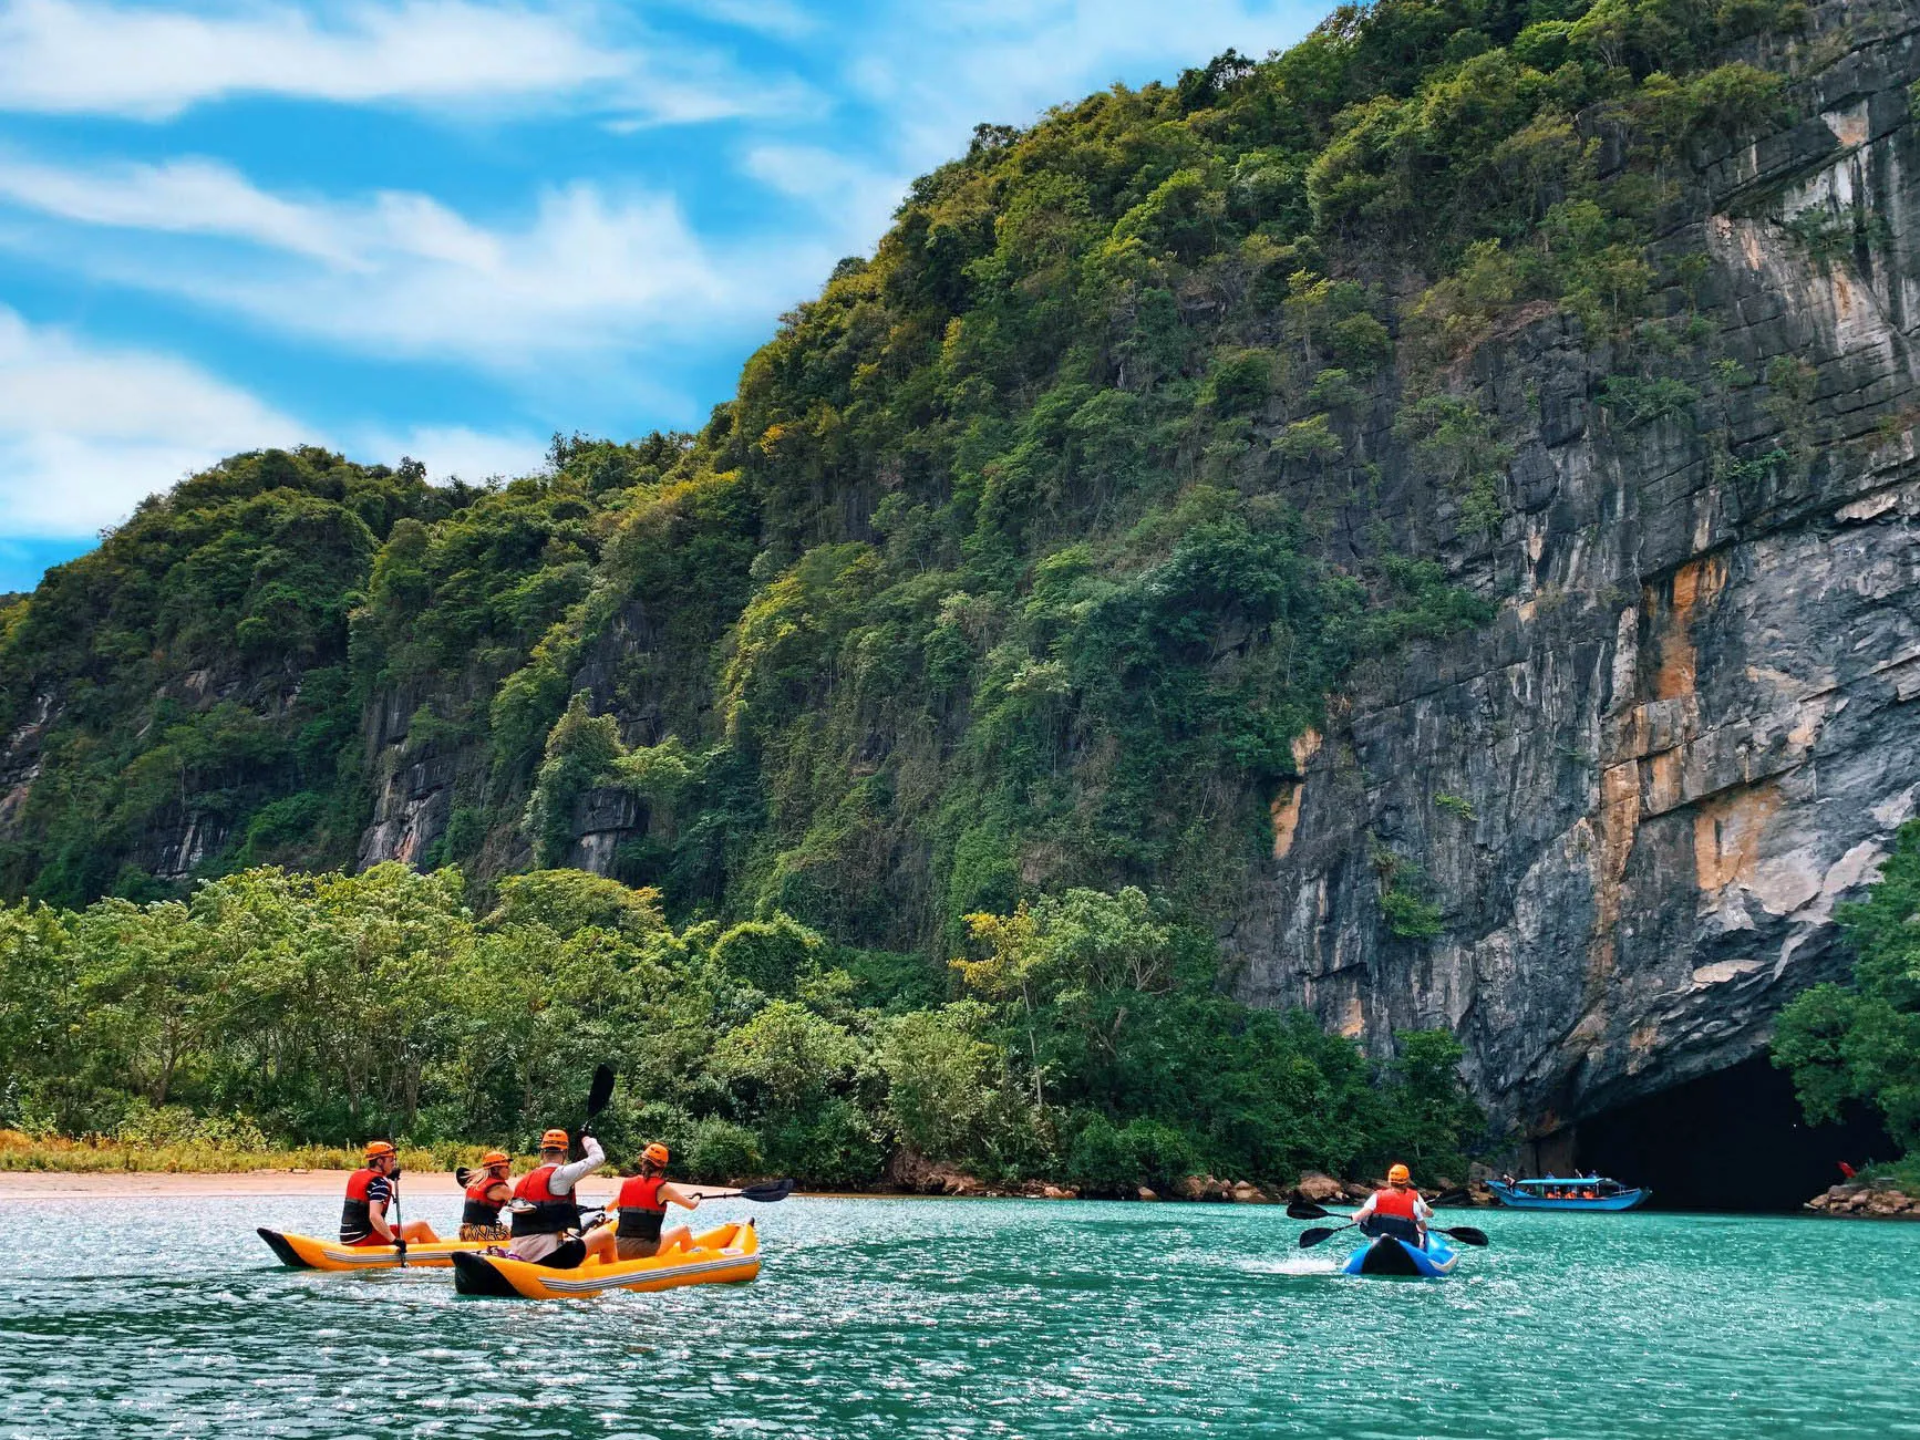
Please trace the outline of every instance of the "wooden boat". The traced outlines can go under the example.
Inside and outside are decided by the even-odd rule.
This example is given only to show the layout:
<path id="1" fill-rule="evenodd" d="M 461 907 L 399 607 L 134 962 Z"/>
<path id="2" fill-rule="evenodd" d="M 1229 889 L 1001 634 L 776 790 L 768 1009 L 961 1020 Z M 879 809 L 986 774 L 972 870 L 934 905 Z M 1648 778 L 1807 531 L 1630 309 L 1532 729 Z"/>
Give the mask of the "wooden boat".
<path id="1" fill-rule="evenodd" d="M 1505 1182 L 1489 1181 L 1489 1187 L 1503 1205 L 1524 1209 L 1580 1211 L 1625 1211 L 1642 1204 L 1651 1197 L 1651 1189 L 1623 1186 L 1612 1179 L 1575 1177 L 1565 1178 L 1548 1176 Z"/>

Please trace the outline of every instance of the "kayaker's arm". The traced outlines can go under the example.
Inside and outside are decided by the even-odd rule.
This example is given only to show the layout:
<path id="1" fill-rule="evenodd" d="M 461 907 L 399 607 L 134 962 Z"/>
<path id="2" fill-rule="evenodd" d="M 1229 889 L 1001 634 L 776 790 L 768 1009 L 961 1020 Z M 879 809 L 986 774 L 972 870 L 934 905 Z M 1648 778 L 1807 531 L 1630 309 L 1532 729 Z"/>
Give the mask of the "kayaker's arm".
<path id="1" fill-rule="evenodd" d="M 388 1202 L 385 1197 L 370 1199 L 368 1207 L 369 1218 L 372 1228 L 377 1235 L 388 1244 L 396 1244 L 397 1238 L 386 1216 Z"/>
<path id="2" fill-rule="evenodd" d="M 548 1189 L 552 1194 L 561 1195 L 572 1193 L 577 1183 L 605 1163 L 605 1154 L 597 1139 L 590 1135 L 583 1134 L 580 1141 L 585 1155 L 582 1160 L 559 1166 L 552 1173 L 548 1181 Z"/>
<path id="3" fill-rule="evenodd" d="M 702 1200 L 698 1194 L 688 1194 L 672 1184 L 666 1184 L 661 1187 L 658 1193 L 661 1199 L 678 1205 L 689 1210 L 697 1210 Z"/>

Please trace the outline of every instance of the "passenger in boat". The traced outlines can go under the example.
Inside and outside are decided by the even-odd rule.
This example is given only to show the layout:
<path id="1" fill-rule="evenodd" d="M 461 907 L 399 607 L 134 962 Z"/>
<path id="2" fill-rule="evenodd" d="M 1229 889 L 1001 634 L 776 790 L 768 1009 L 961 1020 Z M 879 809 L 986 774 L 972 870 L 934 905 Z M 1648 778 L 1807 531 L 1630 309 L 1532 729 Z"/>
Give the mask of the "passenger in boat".
<path id="1" fill-rule="evenodd" d="M 396 1230 L 387 1218 L 388 1208 L 395 1198 L 398 1178 L 398 1160 L 394 1145 L 382 1140 L 367 1144 L 364 1165 L 348 1178 L 339 1234 L 342 1243 L 352 1247 L 387 1246 L 399 1243 L 432 1243 L 439 1238 L 426 1221 L 408 1222 Z"/>
<path id="2" fill-rule="evenodd" d="M 501 1222 L 500 1212 L 513 1196 L 508 1180 L 511 1162 L 507 1153 L 496 1150 L 483 1155 L 481 1171 L 470 1175 L 465 1194 L 459 1236 L 462 1241 L 503 1241 L 510 1238 L 509 1229 Z"/>
<path id="3" fill-rule="evenodd" d="M 643 1259 L 678 1249 L 692 1250 L 692 1233 L 689 1227 L 678 1226 L 662 1231 L 669 1202 L 692 1211 L 700 1205 L 699 1195 L 690 1195 L 666 1181 L 665 1172 L 670 1159 L 668 1147 L 656 1141 L 645 1148 L 639 1163 L 639 1173 L 625 1181 L 617 1198 L 618 1224 L 601 1227 L 613 1236 L 619 1261 Z"/>
<path id="4" fill-rule="evenodd" d="M 603 1262 L 610 1261 L 614 1250 L 611 1234 L 600 1240 L 601 1226 L 585 1237 L 577 1233 L 583 1214 L 574 1189 L 579 1181 L 605 1163 L 604 1151 L 595 1138 L 583 1130 L 580 1138 L 585 1157 L 577 1162 L 565 1163 L 569 1140 L 565 1129 L 549 1129 L 542 1135 L 539 1165 L 522 1177 L 513 1190 L 510 1254 L 515 1258 L 551 1269 L 574 1269 L 591 1256 Z"/>
<path id="5" fill-rule="evenodd" d="M 1355 1212 L 1354 1223 L 1368 1236 L 1389 1235 L 1424 1248 L 1426 1241 L 1426 1226 L 1432 1215 L 1431 1209 L 1413 1186 L 1408 1166 L 1396 1163 L 1388 1171 L 1387 1186 L 1378 1190 Z"/>

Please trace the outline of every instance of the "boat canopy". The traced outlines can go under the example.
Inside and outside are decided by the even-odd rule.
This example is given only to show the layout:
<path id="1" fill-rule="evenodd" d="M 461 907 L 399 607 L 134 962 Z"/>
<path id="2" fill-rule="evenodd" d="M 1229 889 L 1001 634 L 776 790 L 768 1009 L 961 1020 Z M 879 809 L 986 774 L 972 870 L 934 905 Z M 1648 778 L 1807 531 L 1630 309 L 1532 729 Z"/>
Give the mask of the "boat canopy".
<path id="1" fill-rule="evenodd" d="M 1559 1177 L 1557 1178 L 1536 1178 L 1522 1179 L 1511 1182 L 1515 1187 L 1553 1187 L 1612 1186 L 1621 1189 L 1620 1182 L 1606 1178 L 1572 1177 Z"/>

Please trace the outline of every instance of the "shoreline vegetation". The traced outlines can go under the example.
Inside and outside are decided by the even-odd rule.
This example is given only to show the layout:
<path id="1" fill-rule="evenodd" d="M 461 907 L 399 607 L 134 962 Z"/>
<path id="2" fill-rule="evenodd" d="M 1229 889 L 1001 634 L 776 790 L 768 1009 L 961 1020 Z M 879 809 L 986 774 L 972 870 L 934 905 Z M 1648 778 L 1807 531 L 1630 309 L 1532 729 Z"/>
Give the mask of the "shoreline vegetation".
<path id="1" fill-rule="evenodd" d="M 576 1124 L 588 1075 L 612 1061 L 621 1082 L 595 1129 L 617 1164 L 654 1139 L 673 1149 L 676 1173 L 701 1183 L 776 1173 L 810 1188 L 1174 1194 L 1209 1174 L 1277 1194 L 1305 1172 L 1375 1176 L 1402 1159 L 1424 1180 L 1467 1175 L 1467 1151 L 1485 1148 L 1484 1118 L 1460 1080 L 1461 1045 L 1446 1031 L 1401 1033 L 1396 1056 L 1375 1060 L 1302 1014 L 1255 1010 L 1220 992 L 1214 942 L 1137 889 L 1074 892 L 971 917 L 962 953 L 946 965 L 839 945 L 781 913 L 738 924 L 669 925 L 655 893 L 573 869 L 504 878 L 493 910 L 476 915 L 462 873 L 383 864 L 357 874 L 294 874 L 267 866 L 205 883 L 186 901 L 101 900 L 78 912 L 30 903 L 0 908 L 0 1125 L 28 1136 L 81 1137 L 0 1147 L 0 1166 L 258 1168 L 263 1157 L 355 1164 L 359 1141 L 395 1137 L 407 1168 L 447 1169 L 494 1146 L 521 1151 L 545 1126 Z"/>

